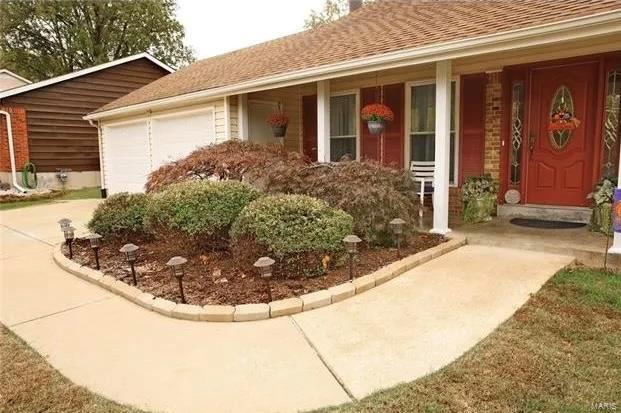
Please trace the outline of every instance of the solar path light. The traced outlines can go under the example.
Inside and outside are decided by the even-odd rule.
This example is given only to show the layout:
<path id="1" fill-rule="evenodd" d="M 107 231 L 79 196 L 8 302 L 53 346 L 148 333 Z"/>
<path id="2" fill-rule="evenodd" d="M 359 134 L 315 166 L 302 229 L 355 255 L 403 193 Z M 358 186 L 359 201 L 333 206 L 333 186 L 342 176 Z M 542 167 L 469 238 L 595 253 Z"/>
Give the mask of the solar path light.
<path id="1" fill-rule="evenodd" d="M 73 247 L 72 249 L 73 242 L 75 238 L 75 228 L 69 225 L 64 228 L 63 229 L 63 233 L 65 241 L 65 244 L 68 246 L 69 250 L 69 258 L 72 259 L 73 257 Z"/>
<path id="2" fill-rule="evenodd" d="M 63 218 L 59 220 L 58 223 L 60 226 L 61 231 L 63 231 L 67 228 L 71 226 L 72 221 L 70 219 L 66 218 Z"/>
<path id="3" fill-rule="evenodd" d="M 137 258 L 137 252 L 139 249 L 139 247 L 130 243 L 125 245 L 118 251 L 126 255 L 125 256 L 126 260 L 129 265 L 131 269 L 133 284 L 137 286 L 137 282 L 135 268 L 134 266 Z"/>
<path id="4" fill-rule="evenodd" d="M 187 262 L 186 258 L 178 256 L 174 256 L 165 264 L 171 268 L 172 275 L 178 280 L 179 289 L 180 291 L 181 301 L 184 305 L 186 302 L 184 293 L 182 280 L 185 274 L 184 270 L 184 266 Z"/>
<path id="5" fill-rule="evenodd" d="M 404 226 L 406 222 L 400 218 L 396 218 L 391 220 L 389 224 L 390 225 L 397 251 L 398 258 L 401 258 L 401 253 L 400 249 L 401 245 L 401 241 L 403 234 Z"/>
<path id="6" fill-rule="evenodd" d="M 100 270 L 99 258 L 99 254 L 98 252 L 100 248 L 102 245 L 102 236 L 96 233 L 92 233 L 94 234 L 89 234 L 86 238 L 89 240 L 90 246 L 94 253 L 96 265 L 95 269 Z"/>
<path id="7" fill-rule="evenodd" d="M 349 270 L 350 280 L 354 280 L 353 269 L 353 258 L 357 251 L 358 245 L 362 240 L 358 236 L 354 235 L 347 235 L 343 240 L 344 245 L 345 243 L 346 251 L 349 256 Z"/>
<path id="8" fill-rule="evenodd" d="M 272 270 L 273 265 L 275 262 L 272 258 L 268 257 L 261 257 L 254 263 L 254 267 L 255 267 L 259 270 L 261 278 L 265 279 L 269 299 L 270 303 L 272 301 L 272 297 L 271 288 L 270 282 L 273 275 Z"/>

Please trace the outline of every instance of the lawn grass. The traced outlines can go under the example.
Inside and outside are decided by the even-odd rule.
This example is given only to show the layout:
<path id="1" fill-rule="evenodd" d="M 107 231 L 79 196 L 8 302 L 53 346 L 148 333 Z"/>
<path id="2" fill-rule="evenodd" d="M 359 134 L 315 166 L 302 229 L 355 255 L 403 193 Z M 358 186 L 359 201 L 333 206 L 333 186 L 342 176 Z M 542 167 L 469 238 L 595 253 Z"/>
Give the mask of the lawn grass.
<path id="1" fill-rule="evenodd" d="M 585 268 L 577 268 L 560 272 L 535 295 L 515 315 L 458 360 L 438 372 L 419 380 L 376 393 L 356 403 L 321 410 L 317 412 L 423 412 L 431 413 L 460 412 L 518 412 L 522 413 L 551 412 L 572 413 L 585 412 L 621 410 L 621 275 Z M 596 409 L 595 403 L 602 403 L 608 409 Z"/>
<path id="2" fill-rule="evenodd" d="M 594 403 L 614 403 L 618 412 L 621 407 L 621 276 L 599 270 L 576 268 L 559 272 L 510 319 L 458 360 L 438 372 L 419 380 L 376 393 L 356 403 L 320 410 L 316 412 L 413 412 L 434 413 L 457 412 L 490 413 L 494 412 L 537 413 L 541 412 L 580 413 L 615 410 L 595 409 Z M 140 411 L 105 400 L 72 383 L 57 372 L 40 356 L 4 327 L 0 327 L 0 412 L 53 412 L 136 413 Z"/>
<path id="3" fill-rule="evenodd" d="M 33 413 L 37 412 L 56 413 L 139 413 L 143 411 L 112 402 L 90 392 L 86 388 L 75 385 L 50 366 L 45 359 L 33 350 L 25 343 L 6 328 L 0 324 L 0 412 L 13 413 Z"/>
<path id="4" fill-rule="evenodd" d="M 98 187 L 89 187 L 75 190 L 68 190 L 56 197 L 33 200 L 28 200 L 0 203 L 0 211 L 27 207 L 46 204 L 54 202 L 69 200 L 88 199 L 97 199 L 101 197 L 100 188 Z"/>

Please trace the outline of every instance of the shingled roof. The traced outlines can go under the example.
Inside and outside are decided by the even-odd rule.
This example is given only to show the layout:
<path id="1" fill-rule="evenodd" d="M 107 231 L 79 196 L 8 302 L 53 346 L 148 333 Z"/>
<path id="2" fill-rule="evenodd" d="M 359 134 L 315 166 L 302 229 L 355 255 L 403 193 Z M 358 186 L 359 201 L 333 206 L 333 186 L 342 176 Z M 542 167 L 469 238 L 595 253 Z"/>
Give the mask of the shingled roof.
<path id="1" fill-rule="evenodd" d="M 313 30 L 305 31 L 218 56 L 201 60 L 160 79 L 100 108 L 98 112 L 235 84 L 246 81 L 402 50 L 511 31 L 621 9 L 621 0 L 565 0 L 558 2 L 542 0 L 377 0 L 336 21 Z"/>

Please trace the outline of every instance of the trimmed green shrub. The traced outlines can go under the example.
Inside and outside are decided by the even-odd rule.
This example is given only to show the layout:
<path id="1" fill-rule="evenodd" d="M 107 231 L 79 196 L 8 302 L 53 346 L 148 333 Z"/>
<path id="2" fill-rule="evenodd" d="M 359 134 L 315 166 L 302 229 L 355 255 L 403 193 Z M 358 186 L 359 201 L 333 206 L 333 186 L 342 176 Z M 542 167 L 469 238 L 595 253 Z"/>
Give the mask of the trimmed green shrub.
<path id="1" fill-rule="evenodd" d="M 231 228 L 234 255 L 249 264 L 262 255 L 269 255 L 292 270 L 308 274 L 320 273 L 325 263 L 325 257 L 343 249 L 342 239 L 353 231 L 353 218 L 344 211 L 330 207 L 325 201 L 302 195 L 277 195 L 263 197 L 249 204 L 241 213 Z"/>
<path id="2" fill-rule="evenodd" d="M 391 246 L 393 242 L 389 222 L 398 217 L 406 221 L 406 231 L 412 231 L 418 215 L 419 202 L 416 193 L 416 186 L 409 172 L 382 166 L 375 162 L 342 161 L 337 163 L 321 164 L 297 167 L 286 167 L 270 170 L 269 185 L 266 190 L 271 193 L 284 193 L 303 194 L 324 200 L 331 206 L 345 211 L 354 218 L 355 233 L 371 245 Z"/>
<path id="3" fill-rule="evenodd" d="M 138 193 L 134 194 L 126 193 L 119 193 L 111 196 L 98 205 L 87 227 L 92 231 L 98 233 L 103 236 L 112 236 L 123 238 L 134 235 L 144 235 L 145 230 L 144 225 L 144 218 L 149 198 L 147 195 Z"/>
<path id="4" fill-rule="evenodd" d="M 182 243 L 189 238 L 200 244 L 206 244 L 214 242 L 219 246 L 228 239 L 228 233 L 231 225 L 242 209 L 252 201 L 261 196 L 258 192 L 247 185 L 236 181 L 190 181 L 170 185 L 160 192 L 153 194 L 147 209 L 145 218 L 146 228 L 158 238 L 171 239 L 180 235 Z"/>

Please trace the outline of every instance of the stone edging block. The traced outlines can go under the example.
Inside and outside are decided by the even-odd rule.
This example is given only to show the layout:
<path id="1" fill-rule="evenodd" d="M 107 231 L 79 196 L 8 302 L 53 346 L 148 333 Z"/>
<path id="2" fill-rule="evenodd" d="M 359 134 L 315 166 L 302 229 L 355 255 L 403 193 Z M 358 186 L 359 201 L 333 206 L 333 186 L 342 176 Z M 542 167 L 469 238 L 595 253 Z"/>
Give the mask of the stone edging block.
<path id="1" fill-rule="evenodd" d="M 181 319 L 198 321 L 203 308 L 197 305 L 183 304 L 177 304 L 172 311 L 172 316 Z"/>
<path id="2" fill-rule="evenodd" d="M 234 317 L 235 307 L 228 305 L 205 305 L 202 309 L 199 319 L 203 321 L 226 322 L 234 321 Z"/>
<path id="3" fill-rule="evenodd" d="M 172 316 L 174 310 L 177 305 L 175 302 L 161 298 L 155 298 L 152 305 L 152 310 L 161 314 L 169 316 Z"/>
<path id="4" fill-rule="evenodd" d="M 269 318 L 270 314 L 270 308 L 268 304 L 258 303 L 260 304 L 246 304 L 236 305 L 234 315 L 234 321 L 252 321 L 265 319 Z"/>
<path id="5" fill-rule="evenodd" d="M 298 313 L 303 311 L 303 300 L 297 297 L 294 297 L 281 300 L 273 301 L 269 303 L 270 311 L 270 317 L 275 317 L 294 314 Z"/>
<path id="6" fill-rule="evenodd" d="M 299 297 L 303 303 L 303 311 L 306 311 L 321 307 L 328 305 L 332 303 L 332 294 L 327 290 L 321 290 L 303 295 Z"/>
<path id="7" fill-rule="evenodd" d="M 347 282 L 342 284 L 328 288 L 328 290 L 332 296 L 332 303 L 334 303 L 345 300 L 347 298 L 354 296 L 356 291 L 354 286 L 351 282 Z"/>
<path id="8" fill-rule="evenodd" d="M 375 287 L 375 278 L 374 273 L 366 275 L 354 279 L 352 282 L 355 288 L 356 294 L 359 294 Z"/>
<path id="9" fill-rule="evenodd" d="M 61 244 L 57 244 L 53 253 L 53 258 L 57 265 L 66 271 L 84 280 L 98 285 L 147 309 L 170 317 L 187 320 L 216 322 L 253 321 L 295 314 L 303 311 L 307 311 L 336 303 L 385 283 L 411 269 L 454 250 L 466 244 L 466 237 L 448 237 L 447 241 L 429 249 L 394 262 L 370 274 L 364 275 L 348 282 L 322 290 L 295 297 L 264 303 L 235 305 L 206 305 L 202 307 L 196 305 L 178 304 L 172 301 L 156 297 L 134 286 L 127 284 L 101 272 L 81 265 L 62 255 Z"/>

